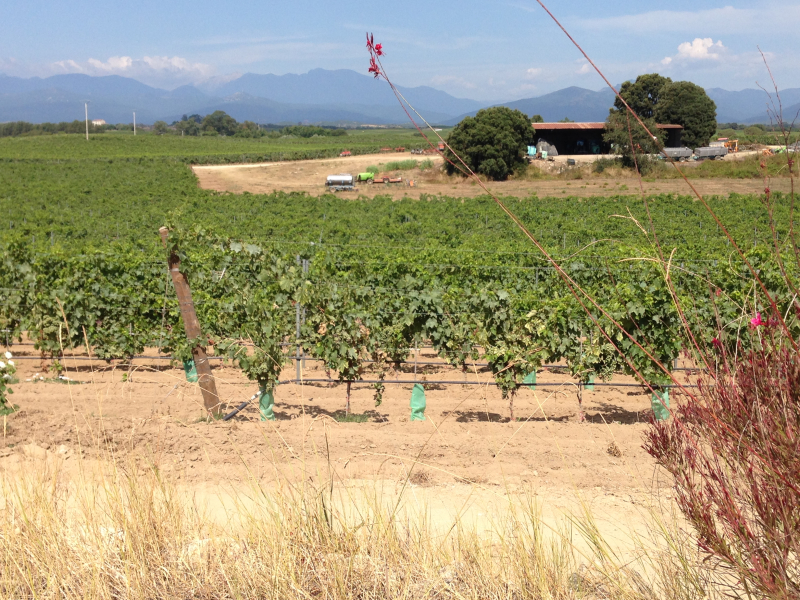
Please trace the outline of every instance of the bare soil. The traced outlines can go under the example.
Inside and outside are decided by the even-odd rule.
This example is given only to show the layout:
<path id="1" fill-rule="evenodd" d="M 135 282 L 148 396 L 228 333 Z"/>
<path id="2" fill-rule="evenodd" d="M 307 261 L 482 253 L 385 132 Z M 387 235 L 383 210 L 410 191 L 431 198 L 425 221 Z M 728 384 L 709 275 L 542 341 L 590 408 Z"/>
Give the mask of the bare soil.
<path id="1" fill-rule="evenodd" d="M 369 166 L 412 158 L 422 161 L 429 157 L 414 156 L 407 153 L 393 153 L 315 160 L 241 165 L 195 166 L 193 170 L 202 188 L 223 192 L 268 194 L 274 191 L 303 192 L 313 195 L 325 193 L 325 179 L 331 174 L 364 172 Z M 640 194 L 639 180 L 635 178 L 597 175 L 578 179 L 511 180 L 503 182 L 493 182 L 488 186 L 494 193 L 502 196 L 527 197 L 535 194 L 541 197 L 587 197 Z M 424 194 L 457 197 L 474 197 L 485 193 L 475 182 L 458 177 L 447 177 L 441 173 L 442 158 L 433 157 L 436 168 L 423 172 L 418 169 L 396 172 L 404 178 L 403 184 L 359 184 L 357 191 L 339 193 L 342 197 L 355 199 L 361 196 L 388 195 L 398 199 L 405 197 L 418 198 Z M 693 179 L 692 183 L 702 195 L 756 194 L 763 192 L 764 182 L 757 179 L 714 178 L 710 179 Z M 685 182 L 679 179 L 643 181 L 644 191 L 648 194 L 686 194 L 691 193 Z M 775 178 L 770 186 L 773 191 L 789 192 L 790 183 L 787 178 Z M 551 163 L 550 168 L 559 169 L 569 157 L 564 156 Z M 573 157 L 579 164 L 591 162 L 594 157 Z M 414 183 L 413 188 L 408 184 L 411 179 Z"/>
<path id="2" fill-rule="evenodd" d="M 411 493 L 413 502 L 444 522 L 469 515 L 479 523 L 483 516 L 503 508 L 506 495 L 524 493 L 537 498 L 547 519 L 590 505 L 606 534 L 619 535 L 646 522 L 650 503 L 670 499 L 668 482 L 641 447 L 650 412 L 650 395 L 626 376 L 616 376 L 610 386 L 582 392 L 586 422 L 578 422 L 578 392 L 573 379 L 556 369 L 540 371 L 537 390 L 520 390 L 515 399 L 516 422 L 508 422 L 508 404 L 491 383 L 491 374 L 477 367 L 467 374 L 448 366 L 418 366 L 415 377 L 413 364 L 387 376 L 387 380 L 479 382 L 483 385 L 426 385 L 426 421 L 410 422 L 411 383 L 387 384 L 382 404 L 376 408 L 370 384 L 352 385 L 352 413 L 366 415 L 366 422 L 337 422 L 345 406 L 345 384 L 282 384 L 275 390 L 277 422 L 262 422 L 254 402 L 228 423 L 205 419 L 199 387 L 187 382 L 182 369 L 169 366 L 168 360 L 136 359 L 131 366 L 87 360 L 86 356 L 65 357 L 63 377 L 40 370 L 41 364 L 29 345 L 11 348 L 19 368 L 12 398 L 20 410 L 6 418 L 0 451 L 0 473 L 22 468 L 31 457 L 58 459 L 66 470 L 94 461 L 153 465 L 196 497 L 223 505 L 222 490 L 256 483 L 260 486 L 279 486 L 286 482 L 336 480 L 338 485 L 360 487 L 378 485 L 392 494 Z M 214 372 L 221 397 L 231 408 L 251 397 L 258 389 L 236 369 L 215 361 Z M 318 364 L 308 360 L 302 379 L 328 378 Z M 436 362 L 433 352 L 421 350 L 419 362 Z M 284 371 L 285 380 L 294 379 L 294 366 Z"/>

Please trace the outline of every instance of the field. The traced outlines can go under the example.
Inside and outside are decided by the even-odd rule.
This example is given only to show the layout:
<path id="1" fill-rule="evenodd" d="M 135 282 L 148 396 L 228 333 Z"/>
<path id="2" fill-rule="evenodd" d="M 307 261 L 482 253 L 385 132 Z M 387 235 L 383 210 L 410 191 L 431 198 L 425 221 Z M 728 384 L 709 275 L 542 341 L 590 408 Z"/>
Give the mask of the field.
<path id="1" fill-rule="evenodd" d="M 301 138 L 297 137 L 272 138 L 202 137 L 166 135 L 118 133 L 112 132 L 91 136 L 88 142 L 80 136 L 63 134 L 59 135 L 5 138 L 0 143 L 0 158 L 19 160 L 46 160 L 166 158 L 192 164 L 211 164 L 242 163 L 273 160 L 291 160 L 337 156 L 344 149 L 356 154 L 377 152 L 383 147 L 428 147 L 418 132 L 410 130 L 362 130 L 350 131 L 347 136 L 330 138 L 326 137 Z"/>
<path id="2" fill-rule="evenodd" d="M 682 328 L 652 240 L 638 224 L 652 222 L 660 243 L 672 255 L 673 281 L 692 335 L 703 345 L 739 349 L 753 312 L 752 280 L 708 214 L 675 180 L 646 181 L 647 207 L 636 194 L 637 181 L 608 175 L 574 180 L 556 172 L 492 186 L 544 246 L 559 258 L 568 279 L 609 310 L 587 316 L 561 278 L 491 200 L 469 184 L 446 181 L 435 169 L 402 171 L 415 187 L 362 186 L 358 193 L 335 196 L 320 188 L 325 174 L 387 163 L 398 156 L 373 153 L 388 140 L 409 146 L 413 132 L 359 132 L 346 141 L 357 157 L 336 159 L 341 140 L 256 140 L 99 135 L 88 144 L 78 136 L 0 140 L 1 328 L 18 367 L 5 413 L 0 463 L 6 482 L 48 462 L 56 482 L 87 481 L 110 466 L 134 478 L 153 472 L 219 526 L 235 522 L 239 504 L 296 496 L 326 515 L 334 482 L 343 502 L 358 489 L 380 505 L 401 503 L 408 532 L 426 522 L 442 553 L 462 526 L 493 539 L 492 525 L 536 499 L 549 540 L 566 540 L 579 555 L 557 579 L 561 597 L 570 597 L 570 574 L 599 560 L 586 519 L 594 513 L 599 533 L 618 554 L 606 567 L 619 575 L 638 550 L 637 536 L 677 522 L 666 479 L 640 445 L 654 405 L 651 392 L 631 375 L 637 369 L 656 389 L 668 389 L 660 364 L 691 386 L 703 375 L 686 355 Z M 784 311 L 790 306 L 769 248 L 787 238 L 786 228 L 772 228 L 759 194 L 765 183 L 753 177 L 697 179 L 709 202 L 758 269 Z M 261 390 L 274 391 L 276 421 L 261 421 L 256 401 L 227 423 L 207 418 L 197 384 L 188 382 L 181 365 L 196 343 L 209 348 L 224 413 Z M 187 341 L 157 229 L 171 226 L 170 244 L 189 280 L 204 339 Z M 775 221 L 786 223 L 791 208 L 786 179 L 774 178 Z M 413 383 L 423 384 L 427 401 L 424 422 L 410 421 L 410 399 Z M 603 335 L 613 331 L 613 318 L 627 334 L 614 338 L 625 356 L 623 361 Z M 638 567 L 661 590 L 670 582 L 664 571 Z M 298 378 L 293 359 L 300 345 L 306 358 Z M 267 161 L 234 168 L 219 163 Z M 673 388 L 670 401 L 679 404 L 683 397 Z M 561 535 L 571 525 L 584 534 Z M 190 535 L 203 538 L 206 524 Z"/>

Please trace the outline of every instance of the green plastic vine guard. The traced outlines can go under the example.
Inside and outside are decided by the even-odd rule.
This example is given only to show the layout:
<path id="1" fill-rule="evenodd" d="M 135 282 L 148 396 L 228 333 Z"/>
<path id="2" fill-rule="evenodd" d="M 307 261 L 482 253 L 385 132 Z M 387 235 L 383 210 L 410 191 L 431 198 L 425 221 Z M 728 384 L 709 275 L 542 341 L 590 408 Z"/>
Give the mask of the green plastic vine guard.
<path id="1" fill-rule="evenodd" d="M 594 391 L 595 389 L 594 383 L 595 381 L 595 374 L 589 374 L 584 384 L 584 389 L 587 391 Z"/>
<path id="2" fill-rule="evenodd" d="M 655 390 L 651 397 L 651 404 L 655 417 L 656 421 L 666 421 L 671 415 L 669 408 L 669 389 L 665 389 L 661 391 Z"/>
<path id="3" fill-rule="evenodd" d="M 424 388 L 422 384 L 416 383 L 413 388 L 410 402 L 411 412 L 410 421 L 420 421 L 425 420 L 424 412 L 426 407 L 426 400 Z"/>
<path id="4" fill-rule="evenodd" d="M 275 421 L 276 419 L 273 409 L 274 405 L 274 391 L 266 391 L 266 385 L 260 385 L 259 411 L 261 416 L 261 421 Z"/>
<path id="5" fill-rule="evenodd" d="M 183 360 L 183 366 L 187 381 L 191 383 L 195 383 L 199 381 L 199 377 L 197 372 L 195 363 L 193 359 Z"/>
<path id="6" fill-rule="evenodd" d="M 523 382 L 525 384 L 527 384 L 528 389 L 532 390 L 536 390 L 536 377 L 537 375 L 535 370 L 524 377 Z"/>

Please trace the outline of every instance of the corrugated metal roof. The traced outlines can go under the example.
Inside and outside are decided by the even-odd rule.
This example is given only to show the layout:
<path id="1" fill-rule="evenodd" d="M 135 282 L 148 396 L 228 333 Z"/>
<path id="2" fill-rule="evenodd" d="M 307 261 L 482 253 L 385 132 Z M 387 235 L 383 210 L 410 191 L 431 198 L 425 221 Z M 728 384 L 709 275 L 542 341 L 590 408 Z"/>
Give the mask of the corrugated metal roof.
<path id="1" fill-rule="evenodd" d="M 605 122 L 585 122 L 583 123 L 532 123 L 533 127 L 537 130 L 592 130 L 599 129 L 601 130 L 605 128 Z"/>
<path id="2" fill-rule="evenodd" d="M 562 123 L 532 123 L 532 127 L 538 131 L 553 130 L 601 130 L 605 129 L 605 122 L 599 122 L 567 123 Z M 683 129 L 682 125 L 660 124 L 656 126 L 660 129 Z"/>

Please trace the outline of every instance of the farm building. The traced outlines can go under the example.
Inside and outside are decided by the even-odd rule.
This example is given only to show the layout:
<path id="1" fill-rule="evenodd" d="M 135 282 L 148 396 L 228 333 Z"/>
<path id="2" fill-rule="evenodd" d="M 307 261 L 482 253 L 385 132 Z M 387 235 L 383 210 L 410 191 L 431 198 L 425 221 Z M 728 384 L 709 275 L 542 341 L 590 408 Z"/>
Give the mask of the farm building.
<path id="1" fill-rule="evenodd" d="M 91 121 L 93 126 L 101 126 L 106 125 L 106 121 L 102 119 L 95 119 Z"/>
<path id="2" fill-rule="evenodd" d="M 559 154 L 565 155 L 586 154 L 607 154 L 611 152 L 610 145 L 603 140 L 605 122 L 598 122 L 568 123 L 560 122 L 558 123 L 534 123 L 536 145 L 540 141 L 544 141 L 556 148 Z M 680 147 L 683 127 L 679 125 L 659 124 L 658 128 L 666 131 L 665 147 Z"/>

